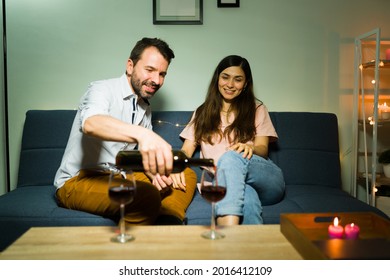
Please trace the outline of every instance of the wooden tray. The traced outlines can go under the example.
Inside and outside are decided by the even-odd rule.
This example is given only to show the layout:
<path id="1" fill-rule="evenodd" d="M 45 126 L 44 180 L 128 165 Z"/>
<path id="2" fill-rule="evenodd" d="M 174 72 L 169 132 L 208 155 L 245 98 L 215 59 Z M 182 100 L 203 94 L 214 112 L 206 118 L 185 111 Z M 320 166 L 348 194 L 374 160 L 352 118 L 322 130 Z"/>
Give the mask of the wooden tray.
<path id="1" fill-rule="evenodd" d="M 376 214 L 365 212 L 351 212 L 349 213 L 322 213 L 300 214 L 281 214 L 281 219 L 280 224 L 282 233 L 302 256 L 305 259 L 390 259 L 390 221 Z M 340 225 L 344 226 L 350 223 L 354 223 L 360 227 L 360 232 L 359 239 L 354 240 L 340 239 L 329 239 L 328 234 L 328 226 L 333 223 L 333 219 L 337 216 L 340 220 Z"/>

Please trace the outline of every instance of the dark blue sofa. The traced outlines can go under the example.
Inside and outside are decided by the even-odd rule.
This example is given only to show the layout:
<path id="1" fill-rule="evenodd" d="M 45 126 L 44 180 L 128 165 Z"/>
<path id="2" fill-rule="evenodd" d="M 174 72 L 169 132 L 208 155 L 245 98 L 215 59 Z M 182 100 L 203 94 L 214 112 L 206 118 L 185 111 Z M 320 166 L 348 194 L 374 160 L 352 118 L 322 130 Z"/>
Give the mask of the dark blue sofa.
<path id="1" fill-rule="evenodd" d="M 279 224 L 281 213 L 338 212 L 350 212 L 371 211 L 387 217 L 383 212 L 360 201 L 341 190 L 341 177 L 339 157 L 338 126 L 337 118 L 334 114 L 326 113 L 291 112 L 270 112 L 271 117 L 280 139 L 270 147 L 270 156 L 274 162 L 280 166 L 284 173 L 286 184 L 286 192 L 283 200 L 274 205 L 264 206 L 263 213 L 264 222 L 268 224 Z M 33 110 L 27 112 L 23 134 L 17 186 L 13 191 L 0 196 L 0 252 L 31 227 L 62 226 L 93 226 L 97 225 L 116 226 L 115 222 L 110 219 L 87 213 L 62 208 L 57 206 L 53 181 L 55 173 L 60 163 L 76 111 L 72 110 Z M 182 143 L 178 135 L 190 118 L 191 111 L 159 111 L 153 113 L 154 130 L 171 143 L 174 149 L 180 149 Z M 206 225 L 210 223 L 211 207 L 196 193 L 187 212 L 186 224 L 191 225 Z"/>

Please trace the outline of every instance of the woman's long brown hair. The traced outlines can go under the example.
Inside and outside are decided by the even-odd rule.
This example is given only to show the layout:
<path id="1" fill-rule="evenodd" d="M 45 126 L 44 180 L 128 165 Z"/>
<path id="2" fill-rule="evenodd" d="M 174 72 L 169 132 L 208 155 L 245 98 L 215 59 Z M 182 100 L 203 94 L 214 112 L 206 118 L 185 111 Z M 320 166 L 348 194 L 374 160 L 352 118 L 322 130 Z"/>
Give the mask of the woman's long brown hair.
<path id="1" fill-rule="evenodd" d="M 253 90 L 253 80 L 250 66 L 247 60 L 240 56 L 233 55 L 223 58 L 216 68 L 210 83 L 206 97 L 205 102 L 198 107 L 193 121 L 195 133 L 195 139 L 196 143 L 205 142 L 210 144 L 214 144 L 212 140 L 214 135 L 219 135 L 219 137 L 229 137 L 230 142 L 235 143 L 241 142 L 244 143 L 254 139 L 256 131 L 255 124 L 255 116 L 257 107 L 263 103 L 255 98 Z M 223 98 L 219 91 L 218 86 L 219 76 L 224 69 L 234 66 L 241 67 L 245 75 L 246 85 L 239 96 L 233 99 L 229 110 L 235 114 L 235 118 L 232 124 L 227 127 L 223 134 L 221 130 L 221 120 L 220 113 L 222 109 L 223 102 Z"/>

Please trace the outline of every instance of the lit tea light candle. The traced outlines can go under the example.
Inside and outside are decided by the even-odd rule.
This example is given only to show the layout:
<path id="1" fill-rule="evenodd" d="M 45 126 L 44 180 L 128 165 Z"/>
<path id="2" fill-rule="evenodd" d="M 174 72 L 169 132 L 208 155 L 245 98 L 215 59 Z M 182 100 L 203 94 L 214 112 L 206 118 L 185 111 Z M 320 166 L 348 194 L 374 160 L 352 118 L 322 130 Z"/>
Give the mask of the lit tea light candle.
<path id="1" fill-rule="evenodd" d="M 349 224 L 348 223 L 345 227 L 345 235 L 347 239 L 357 239 L 359 236 L 360 228 L 356 225 L 353 223 Z"/>
<path id="2" fill-rule="evenodd" d="M 328 230 L 328 234 L 330 238 L 341 238 L 343 237 L 343 233 L 344 231 L 343 227 L 339 225 L 339 221 L 338 217 L 335 217 L 333 223 L 333 225 L 329 225 Z"/>

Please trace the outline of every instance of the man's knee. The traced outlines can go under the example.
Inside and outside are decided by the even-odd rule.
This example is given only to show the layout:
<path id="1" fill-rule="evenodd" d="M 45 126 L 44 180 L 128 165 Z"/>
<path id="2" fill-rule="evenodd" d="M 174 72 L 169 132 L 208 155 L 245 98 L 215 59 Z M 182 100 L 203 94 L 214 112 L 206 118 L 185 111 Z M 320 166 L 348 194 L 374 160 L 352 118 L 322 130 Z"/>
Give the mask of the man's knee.
<path id="1" fill-rule="evenodd" d="M 196 184 L 197 180 L 197 176 L 196 172 L 192 169 L 190 168 L 186 168 L 184 171 L 186 182 L 189 183 Z"/>

